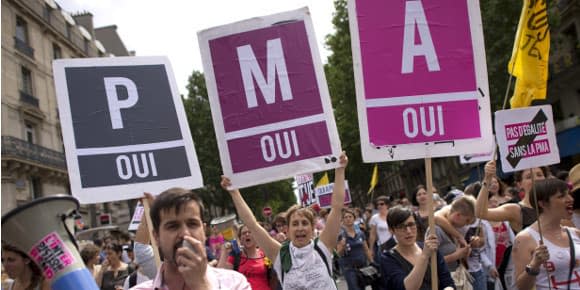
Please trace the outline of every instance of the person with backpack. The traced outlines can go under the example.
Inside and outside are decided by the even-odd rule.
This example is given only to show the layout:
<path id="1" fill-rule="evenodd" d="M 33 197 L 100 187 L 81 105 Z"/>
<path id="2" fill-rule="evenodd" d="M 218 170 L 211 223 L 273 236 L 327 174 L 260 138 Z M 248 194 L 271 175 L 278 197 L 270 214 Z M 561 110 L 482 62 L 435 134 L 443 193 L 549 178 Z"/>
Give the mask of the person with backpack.
<path id="1" fill-rule="evenodd" d="M 319 290 L 328 289 L 337 290 L 336 285 L 332 276 L 332 252 L 336 245 L 340 227 L 341 211 L 343 206 L 345 194 L 345 168 L 348 162 L 347 155 L 343 152 L 340 157 L 340 167 L 335 170 L 335 179 L 331 202 L 331 210 L 328 216 L 325 227 L 318 238 L 314 239 L 314 213 L 310 208 L 297 205 L 292 206 L 287 212 L 288 236 L 289 241 L 281 244 L 269 235 L 267 231 L 260 226 L 251 210 L 237 189 L 230 189 L 229 191 L 239 216 L 252 233 L 258 245 L 264 252 L 269 259 L 273 261 L 275 270 L 283 289 L 300 289 Z M 221 184 L 224 189 L 231 187 L 231 181 L 223 175 Z"/>
<path id="2" fill-rule="evenodd" d="M 342 226 L 338 240 L 337 249 L 339 257 L 339 262 L 342 273 L 346 280 L 349 290 L 355 290 L 364 289 L 363 281 L 359 281 L 357 274 L 357 269 L 367 266 L 367 264 L 373 260 L 372 252 L 370 250 L 366 242 L 366 236 L 360 229 L 356 229 L 354 225 L 355 213 L 353 209 L 344 209 L 342 216 Z"/>
<path id="3" fill-rule="evenodd" d="M 232 269 L 243 274 L 247 279 L 253 290 L 267 290 L 272 289 L 270 283 L 271 276 L 270 271 L 272 266 L 270 260 L 266 257 L 264 253 L 257 245 L 252 235 L 252 233 L 247 226 L 241 225 L 238 229 L 237 237 L 241 247 L 240 251 L 233 251 L 230 243 L 229 248 L 227 243 L 222 246 L 218 267 L 232 270 Z"/>

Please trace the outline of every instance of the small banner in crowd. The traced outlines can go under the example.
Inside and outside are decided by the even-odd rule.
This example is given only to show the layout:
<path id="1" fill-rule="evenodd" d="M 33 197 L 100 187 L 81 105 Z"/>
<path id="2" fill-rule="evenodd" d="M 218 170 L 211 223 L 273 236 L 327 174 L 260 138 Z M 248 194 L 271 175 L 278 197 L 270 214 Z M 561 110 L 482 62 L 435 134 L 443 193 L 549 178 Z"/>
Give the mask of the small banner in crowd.
<path id="1" fill-rule="evenodd" d="M 501 157 L 502 172 L 510 172 L 559 163 L 560 161 L 552 112 L 551 105 L 545 105 L 543 106 L 535 106 L 517 109 L 497 111 L 495 114 L 495 129 Z"/>
<path id="2" fill-rule="evenodd" d="M 461 164 L 480 163 L 490 161 L 493 157 L 494 152 L 496 149 L 496 145 L 495 138 L 489 149 L 489 150 L 482 153 L 469 154 L 461 155 L 459 156 L 460 162 Z"/>
<path id="3" fill-rule="evenodd" d="M 295 176 L 295 181 L 297 185 L 298 196 L 300 200 L 301 206 L 308 206 L 316 201 L 316 197 L 314 192 L 314 188 L 313 175 L 311 174 L 304 174 Z"/>
<path id="4" fill-rule="evenodd" d="M 323 68 L 317 47 L 310 15 L 307 8 L 247 20 L 201 31 L 198 35 L 206 81 L 223 171 L 231 180 L 233 188 L 247 187 L 292 177 L 299 174 L 322 171 L 338 167 L 341 149 Z"/>
<path id="5" fill-rule="evenodd" d="M 72 194 L 82 203 L 93 203 L 140 198 L 144 192 L 159 193 L 171 187 L 199 188 L 203 186 L 201 173 L 184 109 L 168 59 L 164 57 L 117 57 L 111 58 L 59 59 L 53 62 L 54 77 L 61 125 Z"/>
<path id="6" fill-rule="evenodd" d="M 135 210 L 132 218 L 128 228 L 129 231 L 135 231 L 138 229 L 139 225 L 141 222 L 144 212 L 144 208 L 141 202 L 138 202 L 135 208 Z"/>
<path id="7" fill-rule="evenodd" d="M 333 187 L 334 189 L 334 183 L 328 183 L 330 184 L 323 185 L 315 188 L 314 191 L 315 191 L 318 205 L 322 208 L 330 208 L 331 206 Z M 350 191 L 347 180 L 345 180 L 345 197 L 344 204 L 346 205 L 352 202 Z"/>

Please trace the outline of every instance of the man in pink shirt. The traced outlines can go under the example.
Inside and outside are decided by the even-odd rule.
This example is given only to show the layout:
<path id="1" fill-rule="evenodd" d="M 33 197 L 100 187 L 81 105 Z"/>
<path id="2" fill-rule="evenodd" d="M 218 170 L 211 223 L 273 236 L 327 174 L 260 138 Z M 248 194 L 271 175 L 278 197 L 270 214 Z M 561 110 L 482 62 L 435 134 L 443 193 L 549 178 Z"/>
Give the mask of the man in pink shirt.
<path id="1" fill-rule="evenodd" d="M 154 280 L 148 281 L 135 286 L 130 289 L 137 290 L 196 290 L 225 289 L 252 289 L 244 276 L 237 272 L 208 266 L 204 243 L 206 238 L 203 226 L 203 205 L 199 196 L 190 190 L 179 188 L 173 188 L 163 192 L 157 197 L 152 205 L 150 212 L 153 228 L 153 235 L 159 247 L 162 256 L 164 260 Z"/>

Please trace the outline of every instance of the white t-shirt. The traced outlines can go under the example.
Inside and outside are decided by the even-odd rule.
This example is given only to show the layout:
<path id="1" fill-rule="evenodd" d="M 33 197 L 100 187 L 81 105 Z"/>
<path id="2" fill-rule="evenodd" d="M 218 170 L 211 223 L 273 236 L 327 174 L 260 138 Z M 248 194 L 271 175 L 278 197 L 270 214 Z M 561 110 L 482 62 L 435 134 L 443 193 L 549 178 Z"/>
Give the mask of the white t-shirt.
<path id="1" fill-rule="evenodd" d="M 386 220 L 381 218 L 379 212 L 371 217 L 369 224 L 371 226 L 375 226 L 377 235 L 377 244 L 380 245 L 388 241 L 392 236 L 391 232 L 389 230 Z"/>
<path id="2" fill-rule="evenodd" d="M 314 240 L 308 245 L 301 248 L 297 248 L 290 243 L 289 248 L 292 261 L 292 266 L 290 270 L 284 274 L 284 278 L 282 281 L 282 270 L 279 252 L 274 263 L 274 269 L 285 290 L 299 289 L 318 290 L 337 290 L 336 285 L 328 271 L 329 266 L 332 274 L 332 257 L 331 253 L 325 245 L 320 241 L 316 242 L 318 246 L 324 254 L 327 261 L 330 265 L 326 266 L 318 253 L 314 248 Z"/>

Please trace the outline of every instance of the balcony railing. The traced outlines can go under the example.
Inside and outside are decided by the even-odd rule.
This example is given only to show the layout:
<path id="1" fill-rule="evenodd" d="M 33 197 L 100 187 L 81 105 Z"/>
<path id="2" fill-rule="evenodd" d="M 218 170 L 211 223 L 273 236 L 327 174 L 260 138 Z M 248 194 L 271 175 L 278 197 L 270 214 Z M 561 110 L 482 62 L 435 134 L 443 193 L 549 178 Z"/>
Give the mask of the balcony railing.
<path id="1" fill-rule="evenodd" d="M 14 39 L 15 43 L 15 47 L 17 50 L 31 58 L 34 58 L 34 49 L 31 47 L 30 47 L 28 43 L 20 39 L 15 36 Z"/>
<path id="2" fill-rule="evenodd" d="M 63 153 L 30 143 L 15 137 L 9 136 L 2 136 L 1 151 L 2 159 L 9 158 L 9 157 L 25 161 L 28 161 L 66 171 L 66 163 L 65 156 Z"/>
<path id="3" fill-rule="evenodd" d="M 39 99 L 29 94 L 22 91 L 20 91 L 20 101 L 35 107 L 38 108 L 39 108 Z"/>

